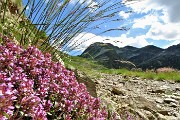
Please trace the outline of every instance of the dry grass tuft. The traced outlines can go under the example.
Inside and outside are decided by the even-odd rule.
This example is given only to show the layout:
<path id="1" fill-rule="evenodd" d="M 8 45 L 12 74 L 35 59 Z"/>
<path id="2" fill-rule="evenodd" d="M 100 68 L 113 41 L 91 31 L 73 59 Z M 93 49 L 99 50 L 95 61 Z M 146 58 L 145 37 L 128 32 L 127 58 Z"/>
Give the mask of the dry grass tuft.
<path id="1" fill-rule="evenodd" d="M 176 72 L 177 70 L 173 68 L 167 67 L 162 67 L 164 68 L 160 68 L 156 69 L 156 73 L 169 72 Z"/>

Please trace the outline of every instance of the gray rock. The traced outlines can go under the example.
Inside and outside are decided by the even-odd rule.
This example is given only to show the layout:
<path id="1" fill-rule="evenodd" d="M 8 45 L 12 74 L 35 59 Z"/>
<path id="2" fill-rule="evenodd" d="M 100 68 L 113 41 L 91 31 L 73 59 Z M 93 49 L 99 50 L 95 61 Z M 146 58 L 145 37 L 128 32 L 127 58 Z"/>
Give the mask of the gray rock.
<path id="1" fill-rule="evenodd" d="M 166 90 L 170 89 L 170 87 L 166 85 L 164 85 L 159 88 L 162 89 Z"/>
<path id="2" fill-rule="evenodd" d="M 180 114 L 179 114 L 176 112 L 174 112 L 173 115 L 178 118 L 179 118 L 179 120 L 180 120 L 180 115 Z"/>
<path id="3" fill-rule="evenodd" d="M 165 116 L 161 114 L 157 113 L 158 117 L 158 120 L 167 120 Z"/>
<path id="4" fill-rule="evenodd" d="M 140 117 L 141 118 L 144 120 L 149 120 L 148 116 L 142 112 L 138 110 L 134 110 L 134 113 L 137 113 Z"/>
<path id="5" fill-rule="evenodd" d="M 180 91 L 180 87 L 176 87 L 175 89 L 176 91 Z"/>
<path id="6" fill-rule="evenodd" d="M 159 110 L 161 111 L 156 111 L 159 113 L 163 115 L 169 115 L 170 111 L 171 110 Z"/>
<path id="7" fill-rule="evenodd" d="M 179 102 L 174 99 L 170 98 L 166 98 L 165 97 L 164 102 L 170 104 L 171 102 L 176 103 L 177 103 Z"/>
<path id="8" fill-rule="evenodd" d="M 178 105 L 176 103 L 172 102 L 170 102 L 170 107 L 172 107 L 176 108 Z"/>
<path id="9" fill-rule="evenodd" d="M 157 113 L 158 115 L 158 120 L 180 120 L 179 118 L 172 116 L 165 116 L 161 114 Z"/>
<path id="10" fill-rule="evenodd" d="M 129 80 L 129 82 L 136 83 L 138 83 L 138 80 L 134 79 L 133 80 Z"/>
<path id="11" fill-rule="evenodd" d="M 144 111 L 145 114 L 149 120 L 156 120 L 156 117 L 149 111 Z"/>
<path id="12" fill-rule="evenodd" d="M 153 112 L 159 110 L 159 109 L 155 103 L 155 102 L 150 101 L 147 99 L 141 96 L 137 96 L 139 97 L 134 97 L 133 101 L 134 99 L 134 106 L 137 108 L 143 109 L 149 111 Z"/>
<path id="13" fill-rule="evenodd" d="M 114 102 L 118 104 L 118 106 L 114 106 L 114 109 L 118 114 L 122 109 L 129 108 L 128 110 L 134 110 L 134 112 L 137 116 L 141 116 L 143 120 L 145 119 L 148 120 L 180 120 L 180 108 L 179 110 L 180 102 L 180 93 L 179 89 L 180 83 L 176 82 L 171 83 L 167 81 L 160 81 L 145 79 L 147 80 L 142 80 L 141 77 L 138 81 L 135 77 L 124 76 L 124 78 L 127 78 L 128 80 L 124 81 L 122 75 L 111 75 L 103 74 L 101 79 L 96 79 L 100 81 L 97 85 L 98 87 L 98 91 L 102 91 L 97 95 L 103 96 L 105 96 L 101 98 L 108 98 Z M 113 82 L 113 87 L 112 85 Z"/>
<path id="14" fill-rule="evenodd" d="M 155 89 L 157 90 L 152 90 L 152 93 L 162 93 L 160 94 L 167 92 L 163 89 Z"/>
<path id="15" fill-rule="evenodd" d="M 125 96 L 126 95 L 126 91 L 122 89 L 117 87 L 113 87 L 112 91 L 111 92 L 116 95 L 121 95 Z"/>
<path id="16" fill-rule="evenodd" d="M 174 81 L 169 81 L 169 83 L 173 84 L 177 83 Z"/>
<path id="17" fill-rule="evenodd" d="M 180 94 L 176 93 L 173 93 L 173 95 L 178 96 L 180 97 Z"/>
<path id="18" fill-rule="evenodd" d="M 151 91 L 154 93 L 162 93 L 160 94 L 165 93 L 170 90 L 170 87 L 169 87 L 165 85 L 164 85 L 159 88 L 157 88 Z"/>
<path id="19" fill-rule="evenodd" d="M 155 103 L 159 103 L 161 104 L 165 101 L 164 100 L 156 98 L 158 99 L 154 100 L 157 102 Z"/>
<path id="20" fill-rule="evenodd" d="M 176 96 L 175 95 L 171 96 L 171 98 L 176 100 L 179 101 L 180 101 L 180 96 Z"/>

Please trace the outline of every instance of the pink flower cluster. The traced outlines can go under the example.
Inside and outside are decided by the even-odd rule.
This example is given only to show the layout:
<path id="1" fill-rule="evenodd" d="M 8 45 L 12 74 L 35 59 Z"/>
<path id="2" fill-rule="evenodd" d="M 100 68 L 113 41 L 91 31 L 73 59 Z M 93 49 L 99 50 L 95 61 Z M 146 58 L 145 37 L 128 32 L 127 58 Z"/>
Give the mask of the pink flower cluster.
<path id="1" fill-rule="evenodd" d="M 75 119 L 90 120 L 105 120 L 107 117 L 107 113 L 105 109 L 100 106 L 100 100 L 89 95 L 84 84 L 79 84 L 76 80 L 75 76 L 73 72 L 68 70 L 60 63 L 51 61 L 51 54 L 44 54 L 39 50 L 35 47 L 31 47 L 24 49 L 16 45 L 7 38 L 8 37 L 0 35 L 4 42 L 0 46 L 0 120 L 15 119 L 31 119 L 35 120 L 60 119 L 71 120 Z"/>

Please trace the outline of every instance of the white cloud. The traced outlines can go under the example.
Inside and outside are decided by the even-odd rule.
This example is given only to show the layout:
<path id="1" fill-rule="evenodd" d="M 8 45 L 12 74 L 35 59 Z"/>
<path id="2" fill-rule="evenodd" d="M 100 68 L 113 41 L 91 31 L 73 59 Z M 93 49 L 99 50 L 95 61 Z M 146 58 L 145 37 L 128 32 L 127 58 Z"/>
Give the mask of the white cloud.
<path id="1" fill-rule="evenodd" d="M 179 12 L 180 0 L 172 0 L 174 1 L 168 0 L 151 0 L 151 2 L 155 1 L 153 2 L 159 6 L 163 6 L 164 9 L 166 9 L 169 15 L 170 21 L 174 23 L 180 22 L 180 16 Z"/>
<path id="2" fill-rule="evenodd" d="M 147 13 L 152 10 L 156 10 L 156 11 L 160 10 L 165 11 L 169 14 L 168 15 L 170 22 L 171 22 L 175 23 L 180 22 L 180 16 L 179 12 L 180 0 L 172 0 L 174 1 L 168 0 L 132 0 L 134 1 L 126 0 L 122 0 L 126 3 L 127 7 L 131 8 L 134 12 L 139 13 Z"/>
<path id="3" fill-rule="evenodd" d="M 94 6 L 98 5 L 97 2 L 92 1 L 94 0 L 71 0 L 70 3 L 73 4 L 77 3 L 78 1 L 80 4 L 84 3 L 82 4 L 86 3 L 88 5 L 90 5 L 88 6 L 94 8 Z"/>
<path id="4" fill-rule="evenodd" d="M 137 28 L 148 29 L 146 28 L 147 26 L 150 28 L 148 32 L 146 33 L 144 38 L 146 39 L 149 38 L 155 40 L 164 40 L 175 41 L 171 43 L 173 44 L 177 43 L 176 44 L 180 43 L 180 16 L 179 12 L 180 0 L 172 0 L 174 1 L 166 0 L 140 0 L 142 1 L 134 0 L 133 1 L 127 0 L 122 0 L 126 3 L 127 7 L 131 8 L 137 15 L 142 16 L 142 18 L 138 18 L 133 21 L 134 23 L 132 27 L 133 29 Z"/>
<path id="5" fill-rule="evenodd" d="M 123 11 L 122 11 L 118 14 L 125 19 L 129 18 L 130 14 L 131 13 L 127 13 Z"/>
<path id="6" fill-rule="evenodd" d="M 157 16 L 153 15 L 146 15 L 145 17 L 137 19 L 134 20 L 134 24 L 133 24 L 132 28 L 140 28 L 145 29 L 145 27 L 151 25 L 156 22 L 158 22 L 158 20 Z"/>
<path id="7" fill-rule="evenodd" d="M 150 26 L 150 28 L 148 32 L 146 34 L 146 38 L 150 38 L 156 40 L 174 40 L 180 38 L 180 23 L 173 23 L 169 22 L 168 17 L 167 19 L 167 14 L 165 13 L 161 16 L 156 15 L 158 14 L 149 14 L 143 17 L 144 18 L 136 19 L 135 18 L 134 23 L 132 27 L 133 28 L 139 28 L 146 29 L 146 26 Z"/>
<path id="8" fill-rule="evenodd" d="M 128 45 L 136 47 L 143 47 L 150 44 L 146 41 L 145 36 L 140 36 L 133 38 L 135 37 L 127 37 L 127 35 L 126 34 L 122 34 L 122 35 L 118 37 L 102 36 L 98 36 L 94 34 L 90 33 L 82 33 L 76 37 L 71 43 L 71 45 L 74 44 L 75 46 L 78 45 L 75 50 L 80 50 L 82 52 L 90 45 L 96 42 L 110 43 L 114 45 L 114 46 L 123 47 Z"/>
<path id="9" fill-rule="evenodd" d="M 146 35 L 147 38 L 150 38 L 156 40 L 175 40 L 180 38 L 180 24 L 176 24 L 176 25 L 171 23 L 163 24 L 159 22 L 156 22 L 152 24 L 151 27 Z"/>
<path id="10" fill-rule="evenodd" d="M 88 5 L 89 10 L 90 12 L 94 12 L 98 7 L 98 3 L 92 0 L 71 0 L 70 3 L 73 4 L 80 3 L 81 4 Z"/>
<path id="11" fill-rule="evenodd" d="M 162 9 L 162 6 L 159 6 L 156 4 L 157 3 L 152 1 L 158 1 L 156 0 L 123 0 L 123 1 L 126 5 L 127 7 L 132 8 L 133 12 L 140 13 L 146 13 L 152 9 L 152 8 L 156 8 L 154 9 L 158 10 Z"/>
<path id="12" fill-rule="evenodd" d="M 118 38 L 122 40 L 122 42 L 121 46 L 118 47 L 123 47 L 128 45 L 136 47 L 140 47 L 138 48 L 143 47 L 149 45 L 149 44 L 146 40 L 144 35 L 139 36 L 135 37 L 129 37 L 125 34 L 122 35 Z"/>

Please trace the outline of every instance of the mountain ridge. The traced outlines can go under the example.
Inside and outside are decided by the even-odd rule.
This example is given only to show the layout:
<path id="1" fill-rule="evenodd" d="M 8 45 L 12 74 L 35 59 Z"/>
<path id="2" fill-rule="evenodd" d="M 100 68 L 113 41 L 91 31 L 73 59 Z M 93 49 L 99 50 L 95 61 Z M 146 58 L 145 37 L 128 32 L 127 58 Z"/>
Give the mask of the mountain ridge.
<path id="1" fill-rule="evenodd" d="M 153 45 L 149 45 L 141 48 L 137 48 L 132 46 L 127 46 L 120 48 L 111 44 L 112 43 L 103 43 L 97 42 L 91 45 L 79 56 L 82 57 L 96 60 L 97 61 L 105 66 L 109 68 L 116 68 L 114 69 L 123 68 L 130 68 L 128 69 L 134 68 L 133 64 L 138 68 L 142 68 L 143 70 L 148 69 L 155 69 L 163 67 L 171 67 L 176 69 L 180 69 L 180 44 L 171 46 L 166 49 L 160 48 Z M 121 62 L 123 61 L 128 61 L 126 62 Z M 131 64 L 131 65 L 127 63 L 133 63 Z"/>

